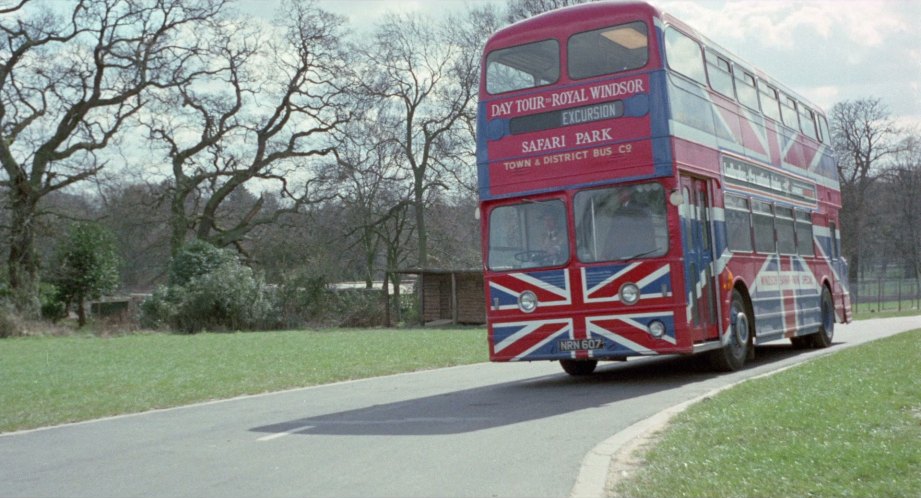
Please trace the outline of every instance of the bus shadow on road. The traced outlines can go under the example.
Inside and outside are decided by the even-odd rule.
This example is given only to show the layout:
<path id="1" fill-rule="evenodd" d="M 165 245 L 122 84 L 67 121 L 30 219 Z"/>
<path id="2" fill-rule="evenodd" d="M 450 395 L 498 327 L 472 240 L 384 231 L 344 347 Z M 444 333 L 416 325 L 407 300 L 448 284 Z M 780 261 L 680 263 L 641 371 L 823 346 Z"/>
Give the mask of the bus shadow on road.
<path id="1" fill-rule="evenodd" d="M 722 375 L 711 370 L 705 358 L 699 355 L 643 358 L 618 363 L 601 363 L 595 374 L 584 377 L 571 377 L 563 373 L 539 376 L 518 381 L 497 384 L 311 417 L 306 417 L 253 428 L 253 432 L 273 434 L 320 435 L 375 435 L 398 436 L 438 435 L 466 433 L 567 414 L 674 389 Z M 746 369 L 757 369 L 796 356 L 802 352 L 787 345 L 758 346 L 756 357 Z"/>

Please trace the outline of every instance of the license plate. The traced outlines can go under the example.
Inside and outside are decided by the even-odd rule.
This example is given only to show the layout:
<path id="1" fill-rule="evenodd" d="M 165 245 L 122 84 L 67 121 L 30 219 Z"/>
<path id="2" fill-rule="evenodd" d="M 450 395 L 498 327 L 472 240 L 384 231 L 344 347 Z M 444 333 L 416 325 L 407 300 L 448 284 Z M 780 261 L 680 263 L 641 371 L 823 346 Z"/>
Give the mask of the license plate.
<path id="1" fill-rule="evenodd" d="M 603 339 L 597 338 L 592 338 L 588 339 L 571 339 L 559 341 L 559 350 L 564 351 L 591 350 L 603 348 L 604 344 Z"/>

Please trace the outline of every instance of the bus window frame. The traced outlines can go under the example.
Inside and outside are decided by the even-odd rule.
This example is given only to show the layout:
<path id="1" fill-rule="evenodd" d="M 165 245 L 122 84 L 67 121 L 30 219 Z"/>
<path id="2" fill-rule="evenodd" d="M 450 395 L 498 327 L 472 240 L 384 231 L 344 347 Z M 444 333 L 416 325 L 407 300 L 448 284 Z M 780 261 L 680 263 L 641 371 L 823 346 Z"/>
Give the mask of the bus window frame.
<path id="1" fill-rule="evenodd" d="M 650 54 L 651 42 L 649 25 L 643 20 L 638 19 L 618 24 L 596 28 L 571 34 L 566 40 L 565 48 L 566 68 L 566 75 L 569 80 L 573 81 L 577 81 L 605 76 L 609 76 L 631 71 L 640 70 L 648 66 L 651 59 Z M 581 35 L 586 35 L 596 33 L 602 36 L 601 32 L 613 30 L 617 28 L 631 25 L 632 24 L 641 24 L 644 28 L 646 32 L 645 59 L 641 65 L 633 67 L 628 67 L 612 72 L 605 72 L 578 77 L 573 75 L 571 63 L 572 59 L 571 54 L 572 54 L 571 45 L 574 38 Z M 613 40 L 612 43 L 618 43 Z"/>
<path id="2" fill-rule="evenodd" d="M 808 211 L 801 209 L 794 209 L 794 223 L 796 238 L 796 250 L 798 255 L 808 257 L 815 257 L 814 226 L 812 218 L 812 214 Z M 800 225 L 809 225 L 809 250 L 805 251 L 806 248 L 802 247 L 803 243 L 801 240 Z"/>
<path id="3" fill-rule="evenodd" d="M 806 136 L 815 141 L 819 141 L 818 129 L 816 121 L 816 113 L 810 108 L 804 105 L 800 104 L 800 121 L 801 129 Z M 806 125 L 803 124 L 804 118 L 807 122 Z"/>
<path id="4" fill-rule="evenodd" d="M 759 102 L 762 111 L 762 115 L 766 118 L 782 124 L 782 120 L 780 106 L 779 91 L 773 86 L 764 82 L 759 82 Z M 773 107 L 766 105 L 765 99 L 766 99 L 774 103 Z M 773 114 L 768 112 L 768 108 L 773 110 Z"/>
<path id="5" fill-rule="evenodd" d="M 751 199 L 745 196 L 728 193 L 724 193 L 724 218 L 727 224 L 726 233 L 726 246 L 732 253 L 746 254 L 750 254 L 754 252 L 755 246 L 753 236 L 753 228 L 751 206 Z M 748 245 L 748 249 L 736 248 L 732 241 L 737 239 L 730 238 L 732 234 L 730 228 L 727 213 L 731 211 L 745 214 Z M 731 205 L 734 203 L 744 203 L 744 209 L 740 206 Z"/>
<path id="6" fill-rule="evenodd" d="M 801 131 L 801 125 L 799 121 L 799 113 L 796 100 L 792 97 L 786 94 L 781 92 L 780 97 L 780 111 L 782 124 L 795 131 Z M 791 120 L 796 122 L 787 122 Z"/>
<path id="7" fill-rule="evenodd" d="M 778 254 L 785 255 L 797 255 L 796 232 L 796 221 L 794 217 L 794 209 L 786 206 L 774 205 L 774 212 L 775 250 Z"/>
<path id="8" fill-rule="evenodd" d="M 736 100 L 736 92 L 735 77 L 733 73 L 733 66 L 729 59 L 722 56 L 717 52 L 705 47 L 704 51 L 705 67 L 709 88 L 721 95 L 732 100 Z M 728 93 L 726 93 L 713 84 L 713 78 L 711 75 L 711 66 L 716 71 L 728 75 L 729 83 Z M 721 63 L 725 64 L 727 69 L 725 70 L 721 67 Z M 716 64 L 711 64 L 711 58 L 715 60 Z"/>
<path id="9" fill-rule="evenodd" d="M 770 202 L 763 201 L 755 199 L 751 199 L 752 221 L 754 249 L 756 253 L 763 254 L 773 254 L 777 253 L 777 242 L 776 233 L 774 225 L 775 220 L 773 206 Z M 760 242 L 766 242 L 768 241 L 759 239 L 759 228 L 756 220 L 760 216 L 770 221 L 770 230 L 769 228 L 771 249 L 761 249 Z M 755 208 L 765 208 L 763 210 Z"/>
<path id="10" fill-rule="evenodd" d="M 488 52 L 484 58 L 483 71 L 482 75 L 483 79 L 483 87 L 489 96 L 497 96 L 527 90 L 532 90 L 555 85 L 560 82 L 562 75 L 562 53 L 560 41 L 555 38 L 546 38 L 546 39 L 529 42 L 497 49 Z M 490 90 L 488 74 L 490 64 L 489 60 L 492 55 L 499 52 L 511 50 L 530 45 L 535 45 L 552 41 L 556 46 L 556 79 L 543 84 L 516 88 L 509 90 L 494 92 Z"/>
<path id="11" fill-rule="evenodd" d="M 740 80 L 742 85 L 743 85 L 747 88 L 751 88 L 753 92 L 753 101 L 748 101 L 740 96 L 739 88 L 739 84 L 734 81 L 734 86 L 736 90 L 736 101 L 745 107 L 756 112 L 761 113 L 760 102 L 760 97 L 758 84 L 758 80 L 754 75 L 754 74 L 740 67 L 741 71 L 734 71 L 734 75 L 741 73 L 736 79 Z M 750 80 L 751 85 L 748 84 L 746 80 Z"/>
<path id="12" fill-rule="evenodd" d="M 703 48 L 700 42 L 681 30 L 671 25 L 667 26 L 663 35 L 663 39 L 665 47 L 665 64 L 672 73 L 676 74 L 695 82 L 704 85 L 708 85 L 706 63 L 703 52 Z M 673 58 L 671 57 L 668 48 L 669 43 L 668 39 L 669 33 L 676 33 L 685 39 L 693 43 L 697 48 L 698 57 L 697 58 L 700 64 L 700 72 L 699 77 L 692 74 L 688 74 L 672 65 Z M 679 59 L 683 61 L 686 59 Z"/>

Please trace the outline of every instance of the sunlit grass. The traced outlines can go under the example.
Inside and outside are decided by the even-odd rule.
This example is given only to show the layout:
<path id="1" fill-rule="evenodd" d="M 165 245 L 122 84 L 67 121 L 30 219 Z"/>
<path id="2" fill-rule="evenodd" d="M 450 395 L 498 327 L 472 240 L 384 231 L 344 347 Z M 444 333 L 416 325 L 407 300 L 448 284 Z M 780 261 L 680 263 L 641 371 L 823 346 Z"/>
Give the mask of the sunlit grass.
<path id="1" fill-rule="evenodd" d="M 207 333 L 191 335 L 146 334 L 108 338 L 88 337 L 43 337 L 0 340 L 0 366 L 4 379 L 0 395 L 0 431 L 10 431 L 230 397 L 388 374 L 488 361 L 485 328 L 437 330 L 354 330 L 267 332 L 222 334 Z"/>
<path id="2" fill-rule="evenodd" d="M 921 329 L 828 355 L 773 376 L 747 382 L 696 405 L 677 417 L 658 443 L 645 456 L 645 464 L 631 480 L 619 484 L 615 493 L 620 496 L 666 497 L 689 496 L 695 497 L 886 496 L 921 496 L 921 376 L 917 367 L 921 352 Z"/>

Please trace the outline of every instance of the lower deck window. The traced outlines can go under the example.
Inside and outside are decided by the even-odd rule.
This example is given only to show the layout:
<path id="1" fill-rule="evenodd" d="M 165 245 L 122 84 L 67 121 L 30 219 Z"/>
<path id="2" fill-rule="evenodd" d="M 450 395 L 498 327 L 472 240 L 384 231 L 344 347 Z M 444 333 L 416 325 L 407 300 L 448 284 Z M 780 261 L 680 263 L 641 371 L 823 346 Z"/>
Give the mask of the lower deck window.
<path id="1" fill-rule="evenodd" d="M 492 210 L 489 217 L 489 232 L 488 267 L 494 270 L 502 270 L 560 265 L 566 262 L 569 258 L 565 204 L 560 199 L 540 202 L 528 202 L 498 207 Z"/>
<path id="2" fill-rule="evenodd" d="M 583 191 L 576 194 L 574 204 L 577 256 L 581 262 L 611 261 L 663 256 L 667 251 L 668 241 L 664 189 L 660 184 L 651 183 L 636 185 Z"/>

